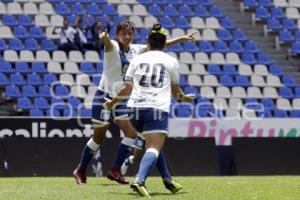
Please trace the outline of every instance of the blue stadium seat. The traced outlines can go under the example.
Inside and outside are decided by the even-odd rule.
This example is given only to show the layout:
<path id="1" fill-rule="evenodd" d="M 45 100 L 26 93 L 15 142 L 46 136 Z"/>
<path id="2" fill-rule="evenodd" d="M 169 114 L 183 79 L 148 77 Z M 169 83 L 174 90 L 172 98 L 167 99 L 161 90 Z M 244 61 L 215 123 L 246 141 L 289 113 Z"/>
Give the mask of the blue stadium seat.
<path id="1" fill-rule="evenodd" d="M 179 8 L 179 12 L 181 16 L 189 17 L 193 17 L 195 14 L 191 8 L 191 7 L 185 4 L 183 6 L 182 4 Z"/>
<path id="2" fill-rule="evenodd" d="M 211 74 L 216 75 L 222 75 L 223 73 L 219 65 L 213 64 L 209 64 L 207 67 L 207 71 Z"/>
<path id="3" fill-rule="evenodd" d="M 24 62 L 16 62 L 15 65 L 16 72 L 23 73 L 30 73 L 31 71 L 30 67 L 29 67 L 28 63 Z"/>
<path id="4" fill-rule="evenodd" d="M 31 17 L 28 15 L 19 15 L 18 22 L 19 25 L 21 26 L 25 26 L 25 27 L 29 26 L 33 26 L 33 23 Z"/>
<path id="5" fill-rule="evenodd" d="M 292 87 L 297 86 L 297 83 L 294 77 L 290 75 L 283 75 L 282 78 L 282 82 L 285 86 Z"/>
<path id="6" fill-rule="evenodd" d="M 176 8 L 177 7 L 172 6 L 174 5 L 169 4 L 169 5 L 164 6 L 163 10 L 164 14 L 171 17 L 175 17 L 179 16 L 179 14 Z"/>
<path id="7" fill-rule="evenodd" d="M 279 32 L 279 39 L 280 41 L 290 43 L 294 41 L 295 39 L 293 35 L 289 30 L 285 29 Z"/>
<path id="8" fill-rule="evenodd" d="M 288 116 L 287 111 L 285 110 L 278 109 L 274 109 L 274 117 L 277 118 L 287 118 Z"/>
<path id="9" fill-rule="evenodd" d="M 175 25 L 172 19 L 173 18 L 171 18 L 167 16 L 163 17 L 161 17 L 160 20 L 161 25 L 166 28 L 170 29 L 175 28 Z"/>
<path id="10" fill-rule="evenodd" d="M 199 51 L 202 52 L 211 53 L 215 50 L 211 43 L 208 41 L 200 41 L 199 44 Z M 219 42 L 218 40 L 216 43 Z"/>
<path id="11" fill-rule="evenodd" d="M 284 19 L 286 16 L 282 8 L 278 7 L 274 7 L 272 8 L 271 9 L 271 17 L 273 18 L 280 19 Z"/>
<path id="12" fill-rule="evenodd" d="M 55 109 L 51 109 L 46 111 L 46 116 L 53 117 L 53 118 L 57 117 L 61 117 L 61 114 L 59 110 Z"/>
<path id="13" fill-rule="evenodd" d="M 235 81 L 237 86 L 248 87 L 252 86 L 251 85 L 249 78 L 247 76 L 239 75 L 235 77 Z"/>
<path id="14" fill-rule="evenodd" d="M 168 0 L 168 4 L 173 4 L 173 5 L 182 5 L 183 4 L 183 0 Z M 145 1 L 145 0 L 142 0 L 142 1 Z M 148 1 L 151 1 L 151 0 L 148 0 Z M 140 0 L 139 2 L 141 2 Z M 146 1 L 147 1 L 147 0 Z"/>
<path id="15" fill-rule="evenodd" d="M 273 62 L 269 56 L 268 54 L 264 53 L 258 53 L 257 57 L 258 63 L 262 64 L 269 65 Z"/>
<path id="16" fill-rule="evenodd" d="M 215 42 L 214 47 L 211 52 L 214 50 L 214 51 L 222 53 L 226 53 L 230 51 L 230 50 L 225 42 L 221 40 L 219 40 Z"/>
<path id="17" fill-rule="evenodd" d="M 105 4 L 103 7 L 102 12 L 103 10 L 103 14 L 111 16 L 114 16 L 118 14 L 118 13 L 113 5 L 109 4 Z"/>
<path id="18" fill-rule="evenodd" d="M 261 99 L 261 102 L 264 108 L 264 109 L 271 110 L 272 110 L 276 107 L 273 100 L 268 98 L 265 98 Z"/>
<path id="19" fill-rule="evenodd" d="M 106 4 L 108 2 L 105 0 L 93 0 L 94 3 L 99 4 Z"/>
<path id="20" fill-rule="evenodd" d="M 250 53 L 243 53 L 242 56 L 242 61 L 247 64 L 252 65 L 257 64 L 257 61 L 254 55 Z"/>
<path id="21" fill-rule="evenodd" d="M 224 75 L 238 75 L 238 73 L 237 69 L 235 65 L 233 65 L 227 64 L 223 66 L 223 71 Z"/>
<path id="22" fill-rule="evenodd" d="M 67 97 L 69 95 L 70 91 L 68 86 L 62 85 L 57 85 L 54 90 L 54 94 L 57 96 L 63 97 Z"/>
<path id="23" fill-rule="evenodd" d="M 35 109 L 30 109 L 29 114 L 30 117 L 43 117 L 44 116 L 44 112 L 41 110 L 34 108 Z"/>
<path id="24" fill-rule="evenodd" d="M 74 109 L 76 109 L 80 107 L 81 103 L 80 99 L 76 97 L 75 97 L 71 96 L 73 97 L 68 98 L 67 103 L 71 105 L 70 106 Z"/>
<path id="25" fill-rule="evenodd" d="M 300 98 L 300 86 L 296 87 L 295 88 L 295 98 Z"/>
<path id="26" fill-rule="evenodd" d="M 53 41 L 54 40 L 47 39 L 43 39 L 41 42 L 41 48 L 44 50 L 48 51 L 52 51 L 56 50 L 56 46 Z"/>
<path id="27" fill-rule="evenodd" d="M 175 114 L 176 112 L 176 117 L 182 118 L 193 117 L 193 112 L 191 106 L 184 104 L 180 105 L 177 106 L 175 112 L 176 110 Z"/>
<path id="28" fill-rule="evenodd" d="M 23 50 L 23 45 L 20 39 L 14 38 L 13 38 L 9 40 L 8 48 L 12 50 L 20 51 Z"/>
<path id="29" fill-rule="evenodd" d="M 97 4 L 93 3 L 91 5 L 90 3 L 87 7 L 87 14 L 91 15 L 98 16 L 102 15 L 102 11 L 100 9 Z"/>
<path id="30" fill-rule="evenodd" d="M 258 47 L 257 47 L 256 43 L 250 40 L 246 42 L 245 45 L 245 52 L 254 53 L 258 53 L 259 51 Z"/>
<path id="31" fill-rule="evenodd" d="M 42 80 L 40 75 L 36 73 L 30 73 L 32 74 L 28 74 L 27 79 L 28 84 L 30 84 L 36 86 L 44 84 Z"/>
<path id="32" fill-rule="evenodd" d="M 291 48 L 293 53 L 296 54 L 300 54 L 300 41 L 297 41 L 293 43 Z"/>
<path id="33" fill-rule="evenodd" d="M 256 113 L 257 117 L 264 118 L 272 118 L 273 117 L 271 111 L 272 110 L 266 110 L 266 109 L 262 111 L 257 111 Z"/>
<path id="34" fill-rule="evenodd" d="M 18 24 L 18 23 L 14 15 L 10 15 L 4 14 L 2 18 L 2 21 L 3 25 L 10 26 L 10 27 L 17 26 Z"/>
<path id="35" fill-rule="evenodd" d="M 101 62 L 99 63 L 97 63 L 96 66 L 96 72 L 100 74 L 101 72 L 102 74 L 103 68 L 103 63 Z"/>
<path id="36" fill-rule="evenodd" d="M 34 97 L 38 96 L 38 94 L 35 87 L 31 85 L 26 85 L 22 87 L 22 95 L 26 97 Z"/>
<path id="37" fill-rule="evenodd" d="M 10 84 L 10 82 L 7 76 L 8 75 L 4 75 L 6 74 L 0 72 L 0 86 L 3 87 L 1 86 L 5 86 L 9 84 Z"/>
<path id="38" fill-rule="evenodd" d="M 44 63 L 40 62 L 33 62 L 31 67 L 32 71 L 33 72 L 41 74 L 47 73 L 48 72 L 46 68 Z"/>
<path id="39" fill-rule="evenodd" d="M 279 65 L 275 64 L 271 64 L 270 66 L 269 64 L 269 72 L 274 75 L 280 76 L 284 74 L 283 70 L 282 69 Z"/>
<path id="40" fill-rule="evenodd" d="M 167 0 L 152 0 L 152 3 L 160 5 L 166 5 L 168 3 Z"/>
<path id="41" fill-rule="evenodd" d="M 176 27 L 186 29 L 190 27 L 189 24 L 189 23 L 185 17 L 181 16 L 180 17 L 176 17 L 175 19 L 175 23 Z"/>
<path id="42" fill-rule="evenodd" d="M 74 26 L 76 22 L 77 16 L 73 14 L 72 15 L 68 15 L 67 18 L 68 22 L 70 26 Z"/>
<path id="43" fill-rule="evenodd" d="M 294 110 L 290 111 L 290 117 L 295 118 L 300 118 L 300 110 Z"/>
<path id="44" fill-rule="evenodd" d="M 219 82 L 223 85 L 227 87 L 232 87 L 236 85 L 234 81 L 232 76 L 228 75 L 222 75 L 220 76 L 220 80 Z"/>
<path id="45" fill-rule="evenodd" d="M 94 85 L 98 85 L 100 83 L 101 77 L 99 76 L 92 76 L 92 81 Z"/>
<path id="46" fill-rule="evenodd" d="M 52 98 L 50 104 L 51 104 L 51 108 L 57 109 L 58 110 L 62 110 L 66 108 L 67 108 L 67 106 L 64 100 L 62 99 Z"/>
<path id="47" fill-rule="evenodd" d="M 236 40 L 244 42 L 248 40 L 248 38 L 244 32 L 240 29 L 237 29 L 233 31 L 233 39 Z"/>
<path id="48" fill-rule="evenodd" d="M 23 75 L 17 72 L 16 74 L 11 74 L 10 76 L 10 80 L 11 84 L 18 85 L 22 85 L 26 84 L 26 82 L 23 76 L 21 76 Z"/>
<path id="49" fill-rule="evenodd" d="M 31 26 L 30 33 L 31 37 L 34 38 L 39 39 L 43 39 L 45 37 L 43 31 L 40 27 L 34 27 L 36 26 L 32 27 Z"/>
<path id="50" fill-rule="evenodd" d="M 9 85 L 5 87 L 5 96 L 8 97 L 17 98 L 15 97 L 20 97 L 21 95 L 20 89 L 15 85 Z"/>
<path id="51" fill-rule="evenodd" d="M 34 99 L 34 102 L 35 108 L 40 109 L 48 109 L 50 107 L 49 103 L 47 99 L 43 97 L 38 97 Z"/>
<path id="52" fill-rule="evenodd" d="M 84 15 L 85 10 L 84 9 L 80 3 L 76 3 L 72 5 L 71 8 L 71 13 L 77 15 Z"/>
<path id="53" fill-rule="evenodd" d="M 7 48 L 5 40 L 1 39 L 0 40 L 0 51 L 5 51 Z"/>
<path id="54" fill-rule="evenodd" d="M 274 18 L 271 18 L 267 20 L 267 29 L 273 30 L 276 31 L 281 31 L 282 29 L 282 27 L 280 21 Z"/>
<path id="55" fill-rule="evenodd" d="M 21 39 L 25 39 L 29 37 L 29 35 L 26 28 L 22 26 L 16 26 L 14 29 L 14 36 Z"/>
<path id="56" fill-rule="evenodd" d="M 55 12 L 60 15 L 66 16 L 71 14 L 71 13 L 68 7 L 65 3 L 61 2 L 61 3 L 56 4 L 55 8 Z"/>
<path id="57" fill-rule="evenodd" d="M 199 93 L 198 89 L 192 86 L 188 86 L 184 88 L 185 95 L 186 94 L 198 94 Z"/>
<path id="58" fill-rule="evenodd" d="M 228 30 L 226 30 L 220 29 L 222 30 L 218 30 L 217 33 L 218 38 L 221 40 L 228 42 L 233 40 L 233 38 L 231 34 Z"/>
<path id="59" fill-rule="evenodd" d="M 199 49 L 194 42 L 188 41 L 187 41 L 183 43 L 183 47 L 184 51 L 191 52 L 193 53 L 199 51 Z"/>
<path id="60" fill-rule="evenodd" d="M 244 52 L 245 52 L 244 48 L 241 43 L 237 41 L 234 41 L 229 44 L 230 51 L 236 53 L 240 54 Z"/>
<path id="61" fill-rule="evenodd" d="M 58 81 L 58 79 L 56 75 L 54 74 L 45 74 L 43 75 L 44 83 L 49 85 L 54 82 Z"/>
<path id="62" fill-rule="evenodd" d="M 138 1 L 140 4 L 149 5 L 153 3 L 152 0 L 140 0 Z"/>
<path id="63" fill-rule="evenodd" d="M 294 34 L 294 36 L 296 41 L 300 41 L 300 30 L 297 30 Z"/>
<path id="64" fill-rule="evenodd" d="M 288 98 L 289 99 L 294 98 L 294 94 L 291 88 L 289 87 L 281 87 L 279 90 L 279 95 L 284 98 Z"/>
<path id="65" fill-rule="evenodd" d="M 256 8 L 255 14 L 257 18 L 264 20 L 266 20 L 270 18 L 271 16 L 271 15 L 268 10 L 267 8 L 263 7 L 260 7 Z"/>
<path id="66" fill-rule="evenodd" d="M 209 11 L 211 15 L 211 17 L 222 18 L 224 17 L 224 14 L 222 10 L 218 7 L 214 5 L 210 7 L 210 11 Z"/>
<path id="67" fill-rule="evenodd" d="M 210 16 L 210 14 L 204 6 L 200 5 L 199 5 L 195 7 L 195 11 L 194 14 L 199 17 L 204 18 L 206 18 Z"/>
<path id="68" fill-rule="evenodd" d="M 297 25 L 296 25 L 294 20 L 292 19 L 291 19 L 286 18 L 282 20 L 282 23 L 283 29 L 288 29 L 286 30 L 294 31 L 298 30 L 298 29 Z"/>
<path id="69" fill-rule="evenodd" d="M 91 74 L 95 74 L 96 72 L 95 68 L 92 63 L 80 63 L 80 71 L 84 72 L 82 73 Z"/>
<path id="70" fill-rule="evenodd" d="M 183 51 L 183 49 L 180 43 L 176 43 L 176 44 L 170 46 L 167 50 L 170 51 L 178 53 Z"/>
<path id="71" fill-rule="evenodd" d="M 251 9 L 253 9 L 259 6 L 258 2 L 255 0 L 244 0 L 243 2 L 244 8 Z"/>
<path id="72" fill-rule="evenodd" d="M 236 29 L 235 28 L 235 23 L 232 21 L 234 20 L 232 20 L 228 17 L 223 17 L 225 18 L 221 19 L 221 24 L 223 27 L 224 28 L 230 30 Z"/>
<path id="73" fill-rule="evenodd" d="M 63 116 L 66 117 L 77 117 L 77 114 L 75 109 L 74 109 L 67 108 L 63 110 Z"/>
<path id="74" fill-rule="evenodd" d="M 19 99 L 18 97 L 17 103 L 17 107 L 20 109 L 28 110 L 34 107 L 33 106 L 33 105 L 31 101 L 28 97 L 20 97 Z"/>
<path id="75" fill-rule="evenodd" d="M 270 8 L 274 6 L 273 1 L 271 0 L 259 0 L 259 4 L 264 7 Z"/>
<path id="76" fill-rule="evenodd" d="M 253 98 L 248 98 L 244 100 L 244 106 L 249 109 L 258 110 L 260 110 L 262 106 L 261 105 L 258 101 L 257 99 Z"/>
<path id="77" fill-rule="evenodd" d="M 36 51 L 40 49 L 38 43 L 35 39 L 31 38 L 27 39 L 26 38 L 24 45 L 24 49 L 30 50 L 32 51 Z"/>
<path id="78" fill-rule="evenodd" d="M 42 85 L 38 87 L 38 92 L 39 96 L 44 97 L 51 97 L 51 88 L 47 85 Z"/>
<path id="79" fill-rule="evenodd" d="M 15 71 L 15 69 L 13 69 L 11 63 L 4 61 L 0 61 L 0 72 L 5 73 L 14 73 Z"/>
<path id="80" fill-rule="evenodd" d="M 160 7 L 161 6 L 159 6 L 156 4 L 151 4 L 150 6 L 149 4 L 148 10 L 149 14 L 150 14 L 156 17 L 160 17 L 164 15 Z"/>
<path id="81" fill-rule="evenodd" d="M 88 4 L 92 3 L 92 0 L 79 0 L 77 1 L 81 4 Z"/>
<path id="82" fill-rule="evenodd" d="M 204 6 L 209 7 L 213 5 L 213 1 L 211 0 L 200 0 L 200 4 Z M 190 1 L 194 3 L 191 5 L 197 5 L 198 1 L 196 0 L 194 0 Z"/>
<path id="83" fill-rule="evenodd" d="M 82 107 L 79 111 L 81 117 L 86 118 L 90 118 L 92 115 L 92 111 L 89 109 L 85 109 L 87 108 Z"/>

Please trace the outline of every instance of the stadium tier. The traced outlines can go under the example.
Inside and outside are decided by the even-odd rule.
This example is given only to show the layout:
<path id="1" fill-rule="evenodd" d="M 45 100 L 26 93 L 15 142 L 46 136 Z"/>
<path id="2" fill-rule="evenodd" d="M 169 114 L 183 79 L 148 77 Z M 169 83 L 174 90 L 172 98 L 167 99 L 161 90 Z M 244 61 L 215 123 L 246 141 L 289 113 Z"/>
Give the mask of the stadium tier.
<path id="1" fill-rule="evenodd" d="M 0 69 L 0 85 L 3 89 L 4 98 L 9 101 L 14 100 L 18 111 L 33 117 L 48 116 L 60 117 L 67 116 L 91 117 L 91 101 L 97 89 L 103 67 L 102 57 L 97 51 L 71 51 L 67 53 L 57 49 L 59 36 L 52 33 L 54 28 L 63 26 L 63 17 L 67 17 L 70 26 L 74 24 L 77 16 L 83 16 L 83 28 L 97 20 L 111 24 L 110 37 L 116 37 L 114 28 L 121 20 L 128 19 L 136 24 L 137 29 L 135 33 L 134 42 L 145 43 L 149 27 L 159 21 L 169 32 L 168 39 L 196 31 L 197 42 L 187 42 L 175 45 L 165 50 L 171 55 L 179 59 L 180 63 L 180 83 L 186 93 L 194 93 L 198 95 L 197 106 L 187 105 L 173 101 L 171 106 L 175 112 L 170 112 L 170 117 L 180 117 L 184 118 L 245 116 L 272 118 L 300 117 L 300 88 L 293 76 L 284 73 L 281 66 L 277 64 L 265 53 L 260 50 L 254 41 L 250 40 L 242 29 L 237 28 L 234 21 L 223 14 L 222 9 L 215 5 L 212 0 L 136 0 L 48 0 L 0 0 L 0 50 L 1 54 Z M 265 21 L 268 31 L 276 31 L 279 35 L 279 42 L 291 43 L 292 53 L 300 54 L 300 16 L 298 10 L 300 6 L 297 0 L 292 1 L 278 0 L 244 0 L 243 9 L 255 9 L 256 18 Z M 87 31 L 87 37 L 90 42 L 93 36 Z"/>

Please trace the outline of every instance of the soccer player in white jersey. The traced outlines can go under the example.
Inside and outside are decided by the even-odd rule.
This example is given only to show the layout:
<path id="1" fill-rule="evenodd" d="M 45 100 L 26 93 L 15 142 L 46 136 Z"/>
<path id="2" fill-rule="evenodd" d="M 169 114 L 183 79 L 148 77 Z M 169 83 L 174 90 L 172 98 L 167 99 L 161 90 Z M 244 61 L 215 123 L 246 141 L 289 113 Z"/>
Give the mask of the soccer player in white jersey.
<path id="1" fill-rule="evenodd" d="M 109 171 L 107 175 L 108 178 L 122 184 L 128 184 L 129 182 L 123 176 L 120 171 L 121 166 L 130 152 L 136 135 L 136 131 L 132 126 L 128 117 L 126 104 L 126 100 L 117 106 L 111 113 L 102 107 L 106 99 L 112 99 L 123 84 L 123 79 L 130 61 L 136 56 L 148 50 L 147 45 L 135 44 L 131 44 L 134 33 L 134 25 L 128 21 L 123 21 L 116 28 L 117 40 L 111 40 L 107 32 L 101 32 L 100 37 L 104 43 L 104 68 L 99 86 L 93 101 L 92 112 L 92 118 L 94 129 L 94 133 L 93 135 L 84 147 L 79 165 L 74 171 L 73 174 L 77 184 L 86 184 L 86 169 L 96 151 L 99 147 L 103 140 L 109 124 L 112 118 L 114 120 L 123 132 L 125 136 L 122 140 L 118 150 L 117 157 L 112 167 Z M 186 35 L 166 41 L 166 46 L 171 45 L 177 42 L 182 42 L 188 40 L 194 40 L 194 33 Z"/>
<path id="2" fill-rule="evenodd" d="M 129 95 L 130 95 L 127 106 L 133 109 L 132 118 L 133 116 L 133 124 L 137 132 L 145 137 L 146 143 L 146 151 L 141 161 L 138 173 L 134 182 L 131 186 L 131 188 L 142 196 L 150 196 L 145 186 L 146 179 L 149 174 L 151 169 L 158 159 L 160 150 L 163 146 L 166 136 L 168 133 L 168 115 L 172 93 L 174 97 L 182 101 L 189 102 L 193 102 L 195 96 L 185 95 L 182 91 L 179 85 L 179 64 L 177 60 L 165 53 L 161 51 L 164 48 L 166 40 L 166 36 L 165 31 L 161 28 L 160 24 L 156 24 L 152 29 L 148 36 L 148 44 L 150 51 L 147 52 L 133 58 L 127 71 L 124 84 L 116 96 L 112 100 L 108 100 L 104 105 L 104 107 L 110 110 L 114 108 Z"/>

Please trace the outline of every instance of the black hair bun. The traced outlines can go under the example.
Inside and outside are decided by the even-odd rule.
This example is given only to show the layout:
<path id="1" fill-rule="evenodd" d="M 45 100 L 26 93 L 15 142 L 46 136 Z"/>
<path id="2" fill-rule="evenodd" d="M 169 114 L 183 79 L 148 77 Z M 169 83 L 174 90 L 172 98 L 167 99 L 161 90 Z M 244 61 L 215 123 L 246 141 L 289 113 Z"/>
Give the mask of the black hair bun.
<path id="1" fill-rule="evenodd" d="M 161 24 L 157 23 L 153 24 L 152 30 L 156 31 L 160 31 L 162 27 Z"/>

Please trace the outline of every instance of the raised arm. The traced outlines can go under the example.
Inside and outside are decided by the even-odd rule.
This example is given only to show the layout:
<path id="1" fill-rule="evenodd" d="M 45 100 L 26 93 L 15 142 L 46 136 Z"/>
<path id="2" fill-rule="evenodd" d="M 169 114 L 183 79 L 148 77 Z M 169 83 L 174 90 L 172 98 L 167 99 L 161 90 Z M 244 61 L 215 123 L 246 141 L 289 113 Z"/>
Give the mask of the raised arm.
<path id="1" fill-rule="evenodd" d="M 168 48 L 173 45 L 177 43 L 180 43 L 185 41 L 192 40 L 194 43 L 196 39 L 194 36 L 197 32 L 194 32 L 186 35 L 185 35 L 170 39 L 166 41 L 166 48 Z"/>
<path id="2" fill-rule="evenodd" d="M 104 45 L 104 48 L 105 52 L 109 52 L 112 51 L 113 47 L 114 47 L 108 33 L 106 32 L 108 31 L 104 31 L 99 34 L 99 38 L 103 41 Z"/>
<path id="3" fill-rule="evenodd" d="M 126 80 L 116 96 L 112 100 L 108 100 L 104 103 L 103 107 L 110 110 L 112 109 L 120 102 L 126 98 L 131 94 L 133 86 L 133 81 L 131 80 Z"/>
<path id="4" fill-rule="evenodd" d="M 171 91 L 173 96 L 178 100 L 179 100 L 190 103 L 194 101 L 193 100 L 195 99 L 195 96 L 193 95 L 185 95 L 182 90 L 178 84 L 172 84 L 171 87 Z"/>

